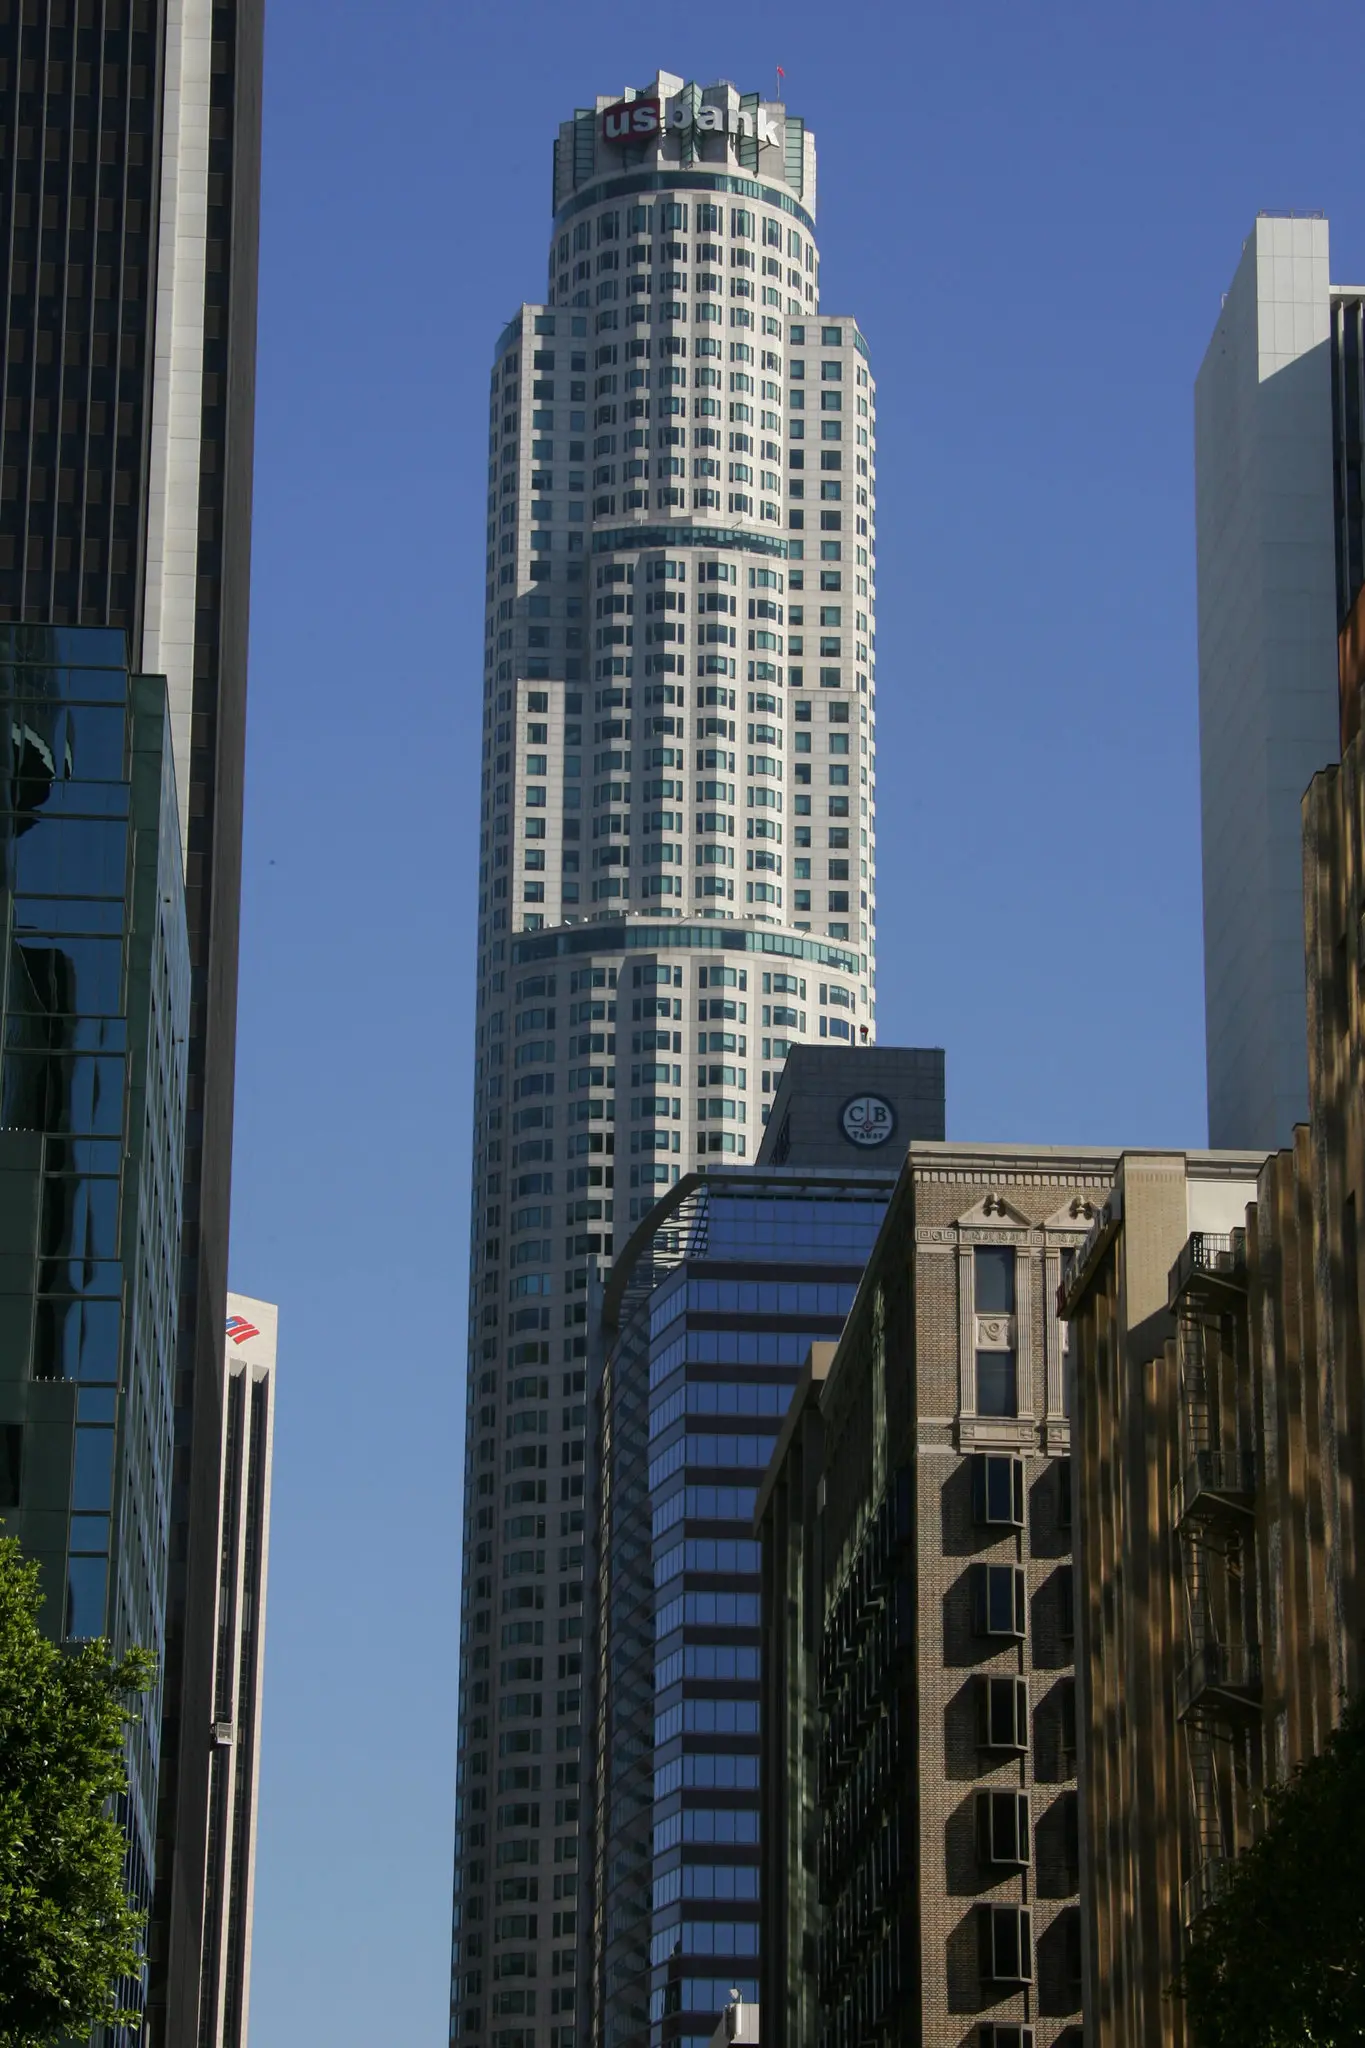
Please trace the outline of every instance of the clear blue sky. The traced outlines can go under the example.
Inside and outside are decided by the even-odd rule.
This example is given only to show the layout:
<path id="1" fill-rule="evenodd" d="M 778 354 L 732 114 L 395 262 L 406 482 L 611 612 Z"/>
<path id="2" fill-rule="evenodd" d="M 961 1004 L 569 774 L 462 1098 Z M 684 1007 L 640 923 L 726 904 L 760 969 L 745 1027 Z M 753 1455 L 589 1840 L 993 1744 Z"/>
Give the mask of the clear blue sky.
<path id="1" fill-rule="evenodd" d="M 431 2048 L 444 2039 L 454 1752 L 486 379 L 493 340 L 517 303 L 544 290 L 552 133 L 574 106 L 665 69 L 771 91 L 775 64 L 819 144 L 824 305 L 863 323 L 879 383 L 880 1037 L 947 1047 L 950 1136 L 1191 1144 L 1204 1141 L 1190 387 L 1255 211 L 1327 211 L 1336 281 L 1365 282 L 1358 11 L 1343 5 L 1194 4 L 716 5 L 668 11 L 439 0 L 269 0 L 250 733 L 232 1285 L 282 1304 L 252 2048 Z"/>

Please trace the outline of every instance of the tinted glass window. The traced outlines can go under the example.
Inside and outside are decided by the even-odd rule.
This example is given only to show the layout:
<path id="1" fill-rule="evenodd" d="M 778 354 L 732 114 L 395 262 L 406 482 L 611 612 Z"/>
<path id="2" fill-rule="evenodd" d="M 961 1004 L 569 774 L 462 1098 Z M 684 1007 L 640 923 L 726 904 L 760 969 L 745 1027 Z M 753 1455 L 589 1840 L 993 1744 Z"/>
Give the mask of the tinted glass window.
<path id="1" fill-rule="evenodd" d="M 978 1314 L 1013 1313 L 1015 1304 L 1014 1289 L 1014 1250 L 1010 1247 L 977 1247 L 975 1254 L 975 1309 Z"/>
<path id="2" fill-rule="evenodd" d="M 73 1509 L 108 1511 L 111 1500 L 114 1438 L 113 1429 L 77 1427 L 72 1494 Z"/>
<path id="3" fill-rule="evenodd" d="M 976 1355 L 977 1399 L 977 1413 L 982 1416 L 1012 1417 L 1018 1414 L 1016 1360 L 1013 1351 L 978 1351 Z"/>
<path id="4" fill-rule="evenodd" d="M 1011 1523 L 1015 1518 L 1014 1493 L 1014 1461 L 1007 1458 L 990 1457 L 986 1461 L 987 1514 L 990 1521 L 998 1523 Z"/>
<path id="5" fill-rule="evenodd" d="M 102 1636 L 105 1631 L 105 1595 L 107 1564 L 103 1556 L 70 1557 L 68 1561 L 68 1590 L 65 1634 L 71 1638 L 92 1638 Z"/>

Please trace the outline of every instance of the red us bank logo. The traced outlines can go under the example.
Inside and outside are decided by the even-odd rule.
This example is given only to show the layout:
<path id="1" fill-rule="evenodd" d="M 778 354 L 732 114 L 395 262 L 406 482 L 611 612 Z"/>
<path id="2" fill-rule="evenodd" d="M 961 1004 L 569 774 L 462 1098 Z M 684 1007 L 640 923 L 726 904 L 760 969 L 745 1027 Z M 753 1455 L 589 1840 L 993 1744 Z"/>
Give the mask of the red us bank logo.
<path id="1" fill-rule="evenodd" d="M 600 134 L 603 141 L 621 143 L 643 139 L 658 133 L 662 124 L 661 102 L 655 98 L 641 98 L 617 103 L 603 111 L 600 123 Z"/>

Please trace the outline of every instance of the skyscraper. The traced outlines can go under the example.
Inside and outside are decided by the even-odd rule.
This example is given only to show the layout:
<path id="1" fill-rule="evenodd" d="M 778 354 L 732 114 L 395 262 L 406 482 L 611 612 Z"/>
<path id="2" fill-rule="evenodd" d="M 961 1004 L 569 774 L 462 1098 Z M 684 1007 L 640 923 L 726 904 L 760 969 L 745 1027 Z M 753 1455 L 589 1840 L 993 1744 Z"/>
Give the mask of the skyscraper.
<path id="1" fill-rule="evenodd" d="M 588 1633 L 585 1866 L 581 1891 L 579 2026 L 589 2048 L 622 2048 L 626 2042 L 705 2048 L 734 1985 L 749 2002 L 758 1998 L 761 1702 L 760 1554 L 753 1527 L 755 1506 L 795 1385 L 813 1342 L 838 1339 L 894 1188 L 898 1157 L 859 1158 L 850 1149 L 846 1167 L 725 1168 L 686 1176 L 629 1240 L 606 1289 L 594 1388 L 592 1586 Z"/>
<path id="2" fill-rule="evenodd" d="M 217 1599 L 215 1687 L 200 2035 L 207 2048 L 245 2048 L 248 2026 L 272 1464 L 277 1315 L 275 1305 L 230 1292 L 225 1340 L 227 1397 L 224 1406 Z"/>
<path id="3" fill-rule="evenodd" d="M 548 295 L 511 319 L 496 347 L 490 403 L 465 1531 L 451 2034 L 508 2048 L 574 2048 L 575 1992 L 562 1915 L 575 1911 L 582 1661 L 583 1467 L 588 1269 L 697 1162 L 753 1160 L 777 1078 L 792 1043 L 870 1038 L 875 1022 L 875 391 L 857 322 L 820 307 L 813 138 L 787 109 L 724 83 L 702 88 L 663 73 L 562 123 L 555 150 Z"/>
<path id="4" fill-rule="evenodd" d="M 236 993 L 251 498 L 263 0 L 0 0 L 0 116 L 8 175 L 0 228 L 8 314 L 0 338 L 5 400 L 0 475 L 0 621 L 121 628 L 130 665 L 167 677 L 183 853 L 190 959 L 184 1218 L 174 1402 L 176 1446 L 164 1675 L 163 1761 L 149 1949 L 151 1988 L 146 2040 L 195 2041 L 207 1843 Z"/>
<path id="5" fill-rule="evenodd" d="M 59 1643 L 108 1637 L 117 1655 L 138 1644 L 163 1660 L 170 1548 L 166 1509 L 172 1486 L 176 1279 L 181 1230 L 189 972 L 178 820 L 166 688 L 162 678 L 129 676 L 122 633 L 97 629 L 0 626 L 0 727 L 6 739 L 0 810 L 0 1348 L 0 1483 L 8 1527 L 42 1568 L 44 1629 Z M 161 1768 L 159 1684 L 128 1732 L 124 1883 L 141 1910 L 151 1906 Z M 142 1981 L 121 1986 L 128 2009 L 144 2007 Z M 97 2039 L 129 2040 L 126 2029 L 103 2030 Z"/>
<path id="6" fill-rule="evenodd" d="M 588 1533 L 591 1585 L 585 1632 L 582 1879 L 579 1891 L 577 2021 L 586 2048 L 637 2041 L 704 2048 L 731 1997 L 756 1997 L 759 1947 L 760 1578 L 753 1517 L 761 1483 L 811 1343 L 838 1338 L 884 1215 L 907 1143 L 944 1134 L 943 1053 L 921 1049 L 797 1047 L 788 1059 L 758 1163 L 689 1174 L 653 1208 L 618 1256 L 591 1332 Z"/>
<path id="7" fill-rule="evenodd" d="M 1209 1138 L 1212 1146 L 1276 1148 L 1308 1114 L 1300 801 L 1313 774 L 1337 755 L 1337 632 L 1365 575 L 1365 529 L 1362 525 L 1362 420 L 1365 416 L 1365 293 L 1331 284 L 1326 220 L 1260 215 L 1249 235 L 1198 375 L 1195 396 L 1201 778 Z"/>

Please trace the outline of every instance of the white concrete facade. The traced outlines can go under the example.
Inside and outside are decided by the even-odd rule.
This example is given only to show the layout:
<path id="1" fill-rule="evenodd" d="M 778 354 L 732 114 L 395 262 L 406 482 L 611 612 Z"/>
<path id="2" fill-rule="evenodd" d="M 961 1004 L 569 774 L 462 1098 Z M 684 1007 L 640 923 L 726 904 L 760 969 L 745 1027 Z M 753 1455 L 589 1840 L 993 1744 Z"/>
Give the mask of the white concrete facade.
<path id="1" fill-rule="evenodd" d="M 211 1828 L 205 1884 L 205 1933 L 200 1998 L 199 2040 L 210 2048 L 241 2048 L 248 2041 L 266 1607 L 268 1575 L 278 1317 L 277 1305 L 229 1291 L 224 1349 L 225 1387 L 221 1465 L 214 1713 L 210 1780 Z"/>
<path id="2" fill-rule="evenodd" d="M 1196 382 L 1195 409 L 1200 728 L 1209 1140 L 1214 1147 L 1278 1147 L 1307 1113 L 1300 799 L 1313 774 L 1338 754 L 1330 256 L 1326 220 L 1260 216 L 1248 238 Z"/>
<path id="3" fill-rule="evenodd" d="M 183 861 L 188 849 L 190 760 L 198 565 L 212 35 L 212 0 L 169 0 L 166 23 L 164 116 L 151 430 L 145 608 L 141 660 L 142 671 L 166 676 L 180 811 Z"/>
<path id="4" fill-rule="evenodd" d="M 875 1036 L 875 383 L 856 321 L 820 310 L 813 139 L 785 108 L 724 83 L 699 89 L 663 72 L 646 88 L 600 99 L 559 130 L 547 300 L 523 306 L 499 339 L 490 386 L 486 622 L 457 1848 L 450 2037 L 514 2048 L 574 2048 L 580 1721 L 587 1284 L 667 1186 L 701 1163 L 753 1162 L 788 1046 L 804 1040 L 860 1043 Z"/>

